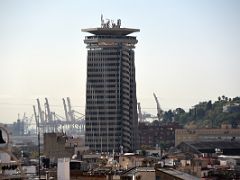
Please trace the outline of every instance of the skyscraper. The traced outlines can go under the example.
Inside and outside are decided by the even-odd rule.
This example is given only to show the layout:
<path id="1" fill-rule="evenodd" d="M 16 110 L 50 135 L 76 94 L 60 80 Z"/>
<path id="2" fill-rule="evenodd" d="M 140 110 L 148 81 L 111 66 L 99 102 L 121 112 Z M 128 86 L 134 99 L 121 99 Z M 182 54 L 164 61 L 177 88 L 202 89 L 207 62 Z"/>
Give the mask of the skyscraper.
<path id="1" fill-rule="evenodd" d="M 86 145 L 90 147 L 90 149 L 103 152 L 118 151 L 118 152 L 122 150 L 126 152 L 134 150 L 138 148 L 139 142 L 138 130 L 137 105 L 136 92 L 134 48 L 137 41 L 136 37 L 127 35 L 140 31 L 139 29 L 125 28 L 121 28 L 121 20 L 119 20 L 115 23 L 109 20 L 105 22 L 101 16 L 101 27 L 96 28 L 82 29 L 83 32 L 94 34 L 90 36 L 86 36 L 84 41 L 87 45 L 87 73 L 86 96 L 86 110 L 85 114 L 86 122 L 86 130 L 85 137 Z"/>

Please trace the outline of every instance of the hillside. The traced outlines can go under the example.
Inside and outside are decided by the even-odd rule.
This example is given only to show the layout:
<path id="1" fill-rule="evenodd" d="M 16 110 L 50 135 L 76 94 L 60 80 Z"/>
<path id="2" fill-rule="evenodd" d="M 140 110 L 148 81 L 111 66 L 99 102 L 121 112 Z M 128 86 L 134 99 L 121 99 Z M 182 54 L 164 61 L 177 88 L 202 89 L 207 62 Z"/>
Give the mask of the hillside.
<path id="1" fill-rule="evenodd" d="M 210 100 L 206 102 L 199 102 L 198 104 L 194 105 L 192 109 L 189 110 L 189 112 L 185 112 L 182 108 L 178 108 L 174 110 L 171 110 L 164 112 L 163 117 L 163 122 L 165 122 L 174 121 L 179 123 L 184 126 L 193 125 L 197 127 L 211 127 L 215 128 L 220 127 L 222 123 L 227 123 L 232 124 L 232 127 L 235 128 L 239 125 L 240 127 L 240 97 L 230 98 L 229 98 L 225 96 L 218 97 L 218 100 L 213 103 L 211 100 Z"/>

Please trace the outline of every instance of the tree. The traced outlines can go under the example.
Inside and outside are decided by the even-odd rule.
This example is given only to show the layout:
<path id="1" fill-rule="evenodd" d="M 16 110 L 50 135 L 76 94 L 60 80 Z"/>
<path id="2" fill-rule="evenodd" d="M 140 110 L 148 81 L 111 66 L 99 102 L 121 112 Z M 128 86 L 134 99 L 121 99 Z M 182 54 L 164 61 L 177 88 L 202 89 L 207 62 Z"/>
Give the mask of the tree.
<path id="1" fill-rule="evenodd" d="M 222 100 L 225 100 L 225 95 L 222 95 Z"/>
<path id="2" fill-rule="evenodd" d="M 163 116 L 163 119 L 166 121 L 172 121 L 172 120 L 174 116 L 173 112 L 171 111 L 173 110 L 168 110 L 170 111 L 165 112 Z"/>
<path id="3" fill-rule="evenodd" d="M 176 114 L 181 114 L 185 113 L 184 109 L 180 108 L 178 108 L 175 110 Z"/>
<path id="4" fill-rule="evenodd" d="M 208 102 L 206 106 L 206 110 L 208 111 L 212 109 L 212 101 L 211 100 L 209 101 Z"/>

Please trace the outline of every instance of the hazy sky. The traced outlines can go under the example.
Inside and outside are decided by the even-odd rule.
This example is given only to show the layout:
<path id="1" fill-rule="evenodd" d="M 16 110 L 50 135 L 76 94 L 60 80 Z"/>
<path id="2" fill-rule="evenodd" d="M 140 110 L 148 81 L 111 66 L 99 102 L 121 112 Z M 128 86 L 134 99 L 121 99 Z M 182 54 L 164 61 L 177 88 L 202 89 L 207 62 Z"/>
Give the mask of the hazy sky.
<path id="1" fill-rule="evenodd" d="M 0 122 L 6 123 L 16 121 L 18 112 L 22 116 L 25 111 L 28 117 L 33 114 L 32 105 L 36 103 L 36 98 L 40 98 L 43 106 L 44 102 L 44 97 L 48 97 L 52 110 L 63 116 L 62 98 L 69 96 L 76 111 L 84 112 L 86 76 L 86 49 L 83 40 L 87 33 L 80 32 L 82 28 L 99 27 L 101 14 L 106 18 L 117 20 L 119 17 L 122 21 L 122 27 L 139 28 L 141 32 L 133 34 L 139 41 L 136 47 L 136 63 L 137 97 L 143 110 L 156 114 L 156 105 L 152 93 L 156 92 L 163 110 L 180 107 L 187 109 L 200 101 L 210 100 L 216 100 L 218 96 L 224 95 L 230 97 L 240 96 L 240 1 L 236 0 L 177 0 L 135 1 L 123 0 L 119 1 L 95 0 L 90 1 L 70 0 L 0 0 Z"/>

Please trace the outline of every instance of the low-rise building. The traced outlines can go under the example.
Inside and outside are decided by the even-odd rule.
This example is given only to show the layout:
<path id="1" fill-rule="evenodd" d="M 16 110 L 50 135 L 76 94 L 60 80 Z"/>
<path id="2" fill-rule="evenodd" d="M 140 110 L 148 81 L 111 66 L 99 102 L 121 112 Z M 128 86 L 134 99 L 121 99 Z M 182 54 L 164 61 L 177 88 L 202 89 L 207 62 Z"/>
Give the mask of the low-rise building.
<path id="1" fill-rule="evenodd" d="M 184 141 L 185 142 L 210 141 L 229 140 L 240 140 L 240 128 L 232 128 L 231 125 L 227 124 L 223 124 L 221 128 L 203 128 L 199 129 L 195 128 L 185 129 L 176 129 L 175 132 L 175 146 L 176 146 L 182 142 Z"/>
<path id="2" fill-rule="evenodd" d="M 47 157 L 52 158 L 50 159 L 56 162 L 58 158 L 71 158 L 75 153 L 75 148 L 77 148 L 84 144 L 81 141 L 83 140 L 80 138 L 75 138 L 66 136 L 64 133 L 45 133 L 44 136 L 44 154 Z"/>
<path id="3" fill-rule="evenodd" d="M 141 166 L 143 165 L 144 157 L 140 155 L 132 153 L 126 153 L 123 155 L 119 156 L 119 165 L 120 169 L 127 169 L 135 167 Z"/>
<path id="4" fill-rule="evenodd" d="M 230 177 L 240 177 L 240 156 L 239 158 L 240 152 L 240 141 L 202 141 L 198 142 L 181 142 L 169 155 L 168 153 L 168 158 L 172 158 L 177 162 L 175 168 L 180 171 L 193 175 L 200 178 L 217 178 L 221 177 L 226 179 Z M 185 154 L 185 156 L 182 155 Z"/>
<path id="5" fill-rule="evenodd" d="M 140 135 L 140 146 L 145 149 L 158 147 L 166 149 L 171 147 L 174 146 L 175 130 L 181 128 L 181 127 L 178 123 L 174 122 L 168 123 L 165 124 L 158 121 L 151 122 L 153 123 L 145 122 L 139 123 L 139 132 L 141 132 Z"/>
<path id="6" fill-rule="evenodd" d="M 240 141 L 211 141 L 207 142 L 203 141 L 198 141 L 196 142 L 182 142 L 176 147 L 179 149 L 183 152 L 189 152 L 189 153 L 201 155 L 206 156 L 211 156 L 214 154 L 233 155 L 240 155 Z"/>

